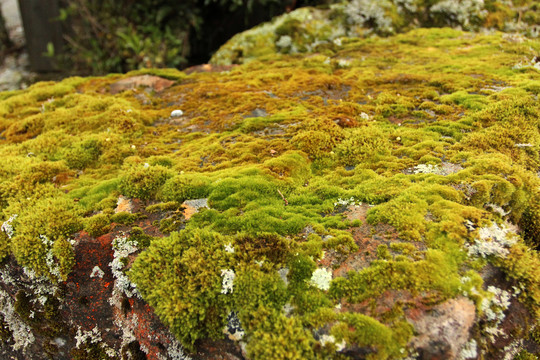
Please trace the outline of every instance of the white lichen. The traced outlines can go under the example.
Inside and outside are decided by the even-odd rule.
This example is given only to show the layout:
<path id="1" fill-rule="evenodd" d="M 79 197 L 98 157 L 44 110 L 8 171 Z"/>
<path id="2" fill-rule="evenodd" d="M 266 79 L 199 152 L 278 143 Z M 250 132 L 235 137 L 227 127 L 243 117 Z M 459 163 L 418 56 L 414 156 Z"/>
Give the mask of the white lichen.
<path id="1" fill-rule="evenodd" d="M 430 13 L 440 15 L 447 19 L 448 25 L 452 25 L 456 24 L 468 28 L 472 27 L 471 21 L 485 17 L 486 13 L 484 6 L 484 0 L 463 0 L 459 1 L 451 0 L 444 0 L 437 3 L 430 8 Z"/>
<path id="2" fill-rule="evenodd" d="M 225 251 L 228 253 L 233 253 L 235 252 L 234 247 L 232 244 L 233 243 L 227 243 L 229 244 L 225 244 Z"/>
<path id="3" fill-rule="evenodd" d="M 362 202 L 358 202 L 353 198 L 355 197 L 350 197 L 352 198 L 346 199 L 338 198 L 336 202 L 334 202 L 334 207 L 343 206 L 350 206 L 348 205 L 357 206 L 361 206 L 362 204 Z"/>
<path id="4" fill-rule="evenodd" d="M 333 335 L 327 335 L 325 334 L 321 336 L 320 340 L 319 340 L 322 346 L 324 346 L 328 343 L 333 344 L 335 344 L 336 339 L 335 338 Z"/>
<path id="5" fill-rule="evenodd" d="M 24 350 L 35 341 L 35 338 L 30 327 L 19 317 L 15 310 L 13 301 L 9 294 L 1 289 L 0 290 L 0 313 L 3 317 L 12 336 L 14 343 L 12 346 L 13 351 Z"/>
<path id="6" fill-rule="evenodd" d="M 161 354 L 157 354 L 158 360 L 192 360 L 189 356 L 184 353 L 183 348 L 179 342 L 173 337 L 171 336 L 169 339 L 170 343 L 167 347 L 167 355 L 169 356 L 164 356 Z"/>
<path id="7" fill-rule="evenodd" d="M 476 359 L 478 354 L 477 343 L 474 339 L 472 339 L 466 344 L 465 344 L 461 351 L 459 355 L 459 360 L 472 359 Z"/>
<path id="8" fill-rule="evenodd" d="M 319 268 L 321 269 L 316 269 L 313 273 L 309 283 L 311 285 L 325 291 L 329 289 L 330 287 L 330 283 L 332 279 L 332 272 L 328 270 L 325 268 Z"/>
<path id="9" fill-rule="evenodd" d="M 278 48 L 285 49 L 290 48 L 292 45 L 292 39 L 291 37 L 287 35 L 283 35 L 276 41 L 276 45 Z"/>
<path id="10" fill-rule="evenodd" d="M 288 274 L 290 270 L 289 268 L 282 268 L 278 270 L 278 273 L 280 277 L 287 287 L 288 283 Z"/>
<path id="11" fill-rule="evenodd" d="M 368 113 L 362 112 L 360 114 L 360 118 L 363 120 L 369 120 L 371 119 L 370 115 L 366 114 Z"/>
<path id="12" fill-rule="evenodd" d="M 114 292 L 117 291 L 124 294 L 129 298 L 136 297 L 141 298 L 140 294 L 137 289 L 135 284 L 131 282 L 123 270 L 125 263 L 130 255 L 138 250 L 138 244 L 135 240 L 129 239 L 127 236 L 123 235 L 115 238 L 112 243 L 112 247 L 114 251 L 113 257 L 113 261 L 109 263 L 112 271 L 112 274 L 115 279 L 115 287 L 113 291 L 113 298 L 109 300 L 115 302 L 114 299 Z"/>
<path id="13" fill-rule="evenodd" d="M 92 344 L 99 345 L 109 356 L 113 357 L 117 357 L 118 353 L 112 348 L 102 340 L 102 336 L 96 324 L 92 330 L 84 331 L 81 328 L 81 326 L 78 326 L 77 332 L 75 336 L 76 344 L 76 348 L 79 349 L 83 346 Z"/>
<path id="14" fill-rule="evenodd" d="M 14 233 L 14 229 L 12 223 L 17 217 L 18 215 L 16 214 L 14 214 L 0 226 L 0 230 L 4 232 L 5 232 L 9 239 L 10 239 L 13 237 Z"/>
<path id="15" fill-rule="evenodd" d="M 233 289 L 234 283 L 235 274 L 233 270 L 229 269 L 223 269 L 221 270 L 222 282 L 222 288 L 221 293 L 224 294 L 233 293 Z"/>
<path id="16" fill-rule="evenodd" d="M 421 164 L 414 166 L 412 170 L 414 174 L 430 174 L 445 175 L 444 171 L 441 167 L 437 165 L 427 164 Z"/>
<path id="17" fill-rule="evenodd" d="M 62 275 L 60 270 L 60 266 L 56 262 L 54 259 L 54 255 L 52 250 L 53 246 L 53 242 L 45 235 L 40 234 L 39 237 L 48 250 L 45 257 L 46 264 L 50 274 L 58 280 L 62 280 Z"/>
<path id="18" fill-rule="evenodd" d="M 227 318 L 227 325 L 224 327 L 223 332 L 229 339 L 235 341 L 239 341 L 245 336 L 245 332 L 241 325 L 240 320 L 235 312 L 230 312 Z"/>
<path id="19" fill-rule="evenodd" d="M 103 270 L 98 266 L 96 264 L 92 270 L 91 275 L 90 273 L 90 278 L 99 277 L 99 278 L 103 278 L 104 274 L 105 274 Z"/>
<path id="20" fill-rule="evenodd" d="M 183 115 L 183 111 L 179 109 L 175 109 L 177 110 L 173 110 L 170 115 L 172 117 L 179 117 Z"/>
<path id="21" fill-rule="evenodd" d="M 486 203 L 485 206 L 487 208 L 491 208 L 492 211 L 498 214 L 502 217 L 506 216 L 506 215 L 510 214 L 510 211 L 506 211 L 500 206 L 496 204 L 490 203 Z"/>
<path id="22" fill-rule="evenodd" d="M 390 17 L 386 13 L 388 9 L 392 8 L 392 3 L 387 0 L 378 1 L 366 0 L 351 0 L 346 7 L 346 12 L 348 16 L 348 23 L 352 25 L 356 25 L 364 27 L 370 27 L 369 24 L 373 22 L 379 31 L 389 33 L 393 32 L 392 22 Z"/>
<path id="23" fill-rule="evenodd" d="M 505 225 L 500 226 L 493 222 L 491 226 L 480 228 L 478 233 L 479 238 L 474 240 L 474 244 L 468 246 L 468 250 L 469 256 L 479 256 L 485 258 L 491 255 L 505 258 L 509 253 L 509 248 L 517 242 L 517 236 Z"/>

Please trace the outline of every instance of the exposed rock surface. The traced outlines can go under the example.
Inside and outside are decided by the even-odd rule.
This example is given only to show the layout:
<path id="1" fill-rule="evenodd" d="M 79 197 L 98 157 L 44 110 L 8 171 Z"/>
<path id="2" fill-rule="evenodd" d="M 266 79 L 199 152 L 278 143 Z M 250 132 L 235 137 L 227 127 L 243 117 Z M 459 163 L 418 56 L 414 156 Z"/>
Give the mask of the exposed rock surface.
<path id="1" fill-rule="evenodd" d="M 8 359 L 448 359 L 531 359 L 539 353 L 540 261 L 537 251 L 540 236 L 539 121 L 540 70 L 535 63 L 540 41 L 520 35 L 520 42 L 501 33 L 480 34 L 435 27 L 384 38 L 343 38 L 325 51 L 299 55 L 274 54 L 237 67 L 201 67 L 188 74 L 174 70 L 147 70 L 101 78 L 70 78 L 58 83 L 38 83 L 25 90 L 0 94 L 0 357 Z"/>

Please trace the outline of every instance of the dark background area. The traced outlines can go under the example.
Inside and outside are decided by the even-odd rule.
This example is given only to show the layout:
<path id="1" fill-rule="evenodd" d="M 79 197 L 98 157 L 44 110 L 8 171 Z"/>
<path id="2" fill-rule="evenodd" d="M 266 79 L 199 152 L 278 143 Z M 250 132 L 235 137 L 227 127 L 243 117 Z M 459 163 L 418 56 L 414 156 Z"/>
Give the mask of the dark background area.
<path id="1" fill-rule="evenodd" d="M 173 67 L 181 69 L 207 62 L 215 51 L 235 34 L 251 28 L 276 16 L 303 6 L 316 6 L 328 4 L 334 0 L 98 0 L 18 0 L 26 38 L 26 48 L 29 54 L 31 70 L 43 73 L 55 72 L 64 74 L 97 75 L 115 72 L 125 72 L 144 67 Z M 13 46 L 5 36 L 0 21 L 0 39 L 3 52 L 13 51 Z"/>

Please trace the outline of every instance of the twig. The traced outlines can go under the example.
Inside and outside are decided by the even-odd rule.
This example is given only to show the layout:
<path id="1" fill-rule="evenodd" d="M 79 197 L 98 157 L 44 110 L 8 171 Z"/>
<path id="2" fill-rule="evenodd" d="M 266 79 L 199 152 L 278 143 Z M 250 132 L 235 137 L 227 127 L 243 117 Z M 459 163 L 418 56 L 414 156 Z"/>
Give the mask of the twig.
<path id="1" fill-rule="evenodd" d="M 282 198 L 285 204 L 286 207 L 288 205 L 288 201 L 287 200 L 278 188 L 277 190 L 278 192 Z"/>

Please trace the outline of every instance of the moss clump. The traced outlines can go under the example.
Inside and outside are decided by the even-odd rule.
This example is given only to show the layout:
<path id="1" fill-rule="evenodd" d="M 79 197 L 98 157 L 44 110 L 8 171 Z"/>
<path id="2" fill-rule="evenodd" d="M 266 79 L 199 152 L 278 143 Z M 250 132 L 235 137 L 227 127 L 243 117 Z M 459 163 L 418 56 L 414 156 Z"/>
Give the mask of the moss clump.
<path id="1" fill-rule="evenodd" d="M 372 318 L 361 314 L 346 314 L 339 317 L 340 322 L 332 327 L 331 333 L 339 341 L 345 340 L 346 343 L 362 348 L 373 348 L 377 349 L 367 356 L 366 359 L 384 359 L 401 357 L 403 354 L 402 350 L 406 343 L 407 339 L 412 333 L 412 326 L 405 324 L 405 331 L 395 331 Z"/>
<path id="2" fill-rule="evenodd" d="M 345 138 L 335 149 L 336 154 L 344 165 L 350 166 L 354 166 L 367 160 L 376 162 L 377 158 L 388 153 L 390 149 L 390 145 L 385 134 L 380 129 L 373 127 L 364 127 L 362 128 L 354 129 L 347 133 Z"/>
<path id="3" fill-rule="evenodd" d="M 136 221 L 139 217 L 139 215 L 137 214 L 133 214 L 126 212 L 119 212 L 112 215 L 111 214 L 110 220 L 112 223 L 116 223 L 125 225 L 129 225 Z"/>
<path id="4" fill-rule="evenodd" d="M 170 327 L 174 334 L 181 340 L 183 345 L 192 350 L 196 340 L 203 338 L 218 338 L 222 337 L 221 330 L 225 325 L 227 313 L 223 310 L 230 307 L 230 301 L 226 295 L 222 293 L 222 284 L 221 271 L 231 268 L 224 247 L 228 239 L 219 234 L 202 230 L 173 232 L 170 237 L 153 241 L 150 247 L 138 257 L 129 273 L 131 280 L 136 283 L 143 296 L 154 308 L 156 312 L 163 322 Z M 162 274 L 156 278 L 149 277 L 149 273 Z M 168 289 L 165 293 L 162 289 Z"/>
<path id="5" fill-rule="evenodd" d="M 162 199 L 166 201 L 174 201 L 181 203 L 189 199 L 198 199 L 207 197 L 210 191 L 211 180 L 203 175 L 199 174 L 191 174 L 187 173 L 185 174 L 177 175 L 167 180 L 164 185 L 159 196 Z"/>
<path id="6" fill-rule="evenodd" d="M 78 143 L 76 143 L 68 150 L 64 156 L 66 163 L 70 168 L 75 169 L 83 169 L 95 162 L 101 154 L 101 146 L 98 140 L 94 139 L 89 139 Z"/>
<path id="7" fill-rule="evenodd" d="M 110 231 L 111 216 L 108 214 L 98 214 L 88 218 L 86 218 L 84 222 L 84 228 L 91 236 L 96 237 L 100 236 Z"/>
<path id="8" fill-rule="evenodd" d="M 154 238 L 152 236 L 146 235 L 143 229 L 139 227 L 136 226 L 131 229 L 129 236 L 130 239 L 138 244 L 139 248 L 144 249 L 148 247 L 151 243 Z"/>
<path id="9" fill-rule="evenodd" d="M 268 314 L 262 309 L 255 314 L 264 318 L 266 324 L 253 332 L 252 339 L 249 343 L 247 351 L 250 358 L 257 359 L 266 359 L 270 358 L 277 359 L 313 359 L 315 356 L 312 347 L 314 343 L 313 337 L 302 325 L 296 318 L 288 318 L 281 314 Z"/>
<path id="10" fill-rule="evenodd" d="M 82 222 L 80 216 L 80 212 L 72 201 L 65 195 L 58 194 L 53 198 L 42 198 L 38 200 L 22 201 L 11 205 L 6 211 L 10 213 L 19 214 L 13 222 L 14 232 L 10 245 L 12 253 L 19 264 L 35 272 L 36 276 L 47 276 L 53 281 L 65 280 L 74 264 L 74 256 L 71 243 L 67 240 L 71 235 L 82 228 Z"/>
<path id="11" fill-rule="evenodd" d="M 146 165 L 135 166 L 129 170 L 127 172 L 120 180 L 119 187 L 120 192 L 129 197 L 144 199 L 148 199 L 156 196 L 157 193 L 161 187 L 172 175 L 168 169 L 160 165 L 152 166 L 144 164 Z"/>

